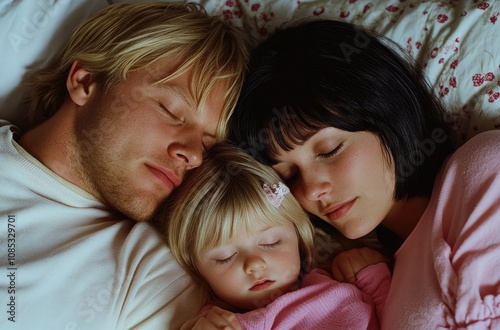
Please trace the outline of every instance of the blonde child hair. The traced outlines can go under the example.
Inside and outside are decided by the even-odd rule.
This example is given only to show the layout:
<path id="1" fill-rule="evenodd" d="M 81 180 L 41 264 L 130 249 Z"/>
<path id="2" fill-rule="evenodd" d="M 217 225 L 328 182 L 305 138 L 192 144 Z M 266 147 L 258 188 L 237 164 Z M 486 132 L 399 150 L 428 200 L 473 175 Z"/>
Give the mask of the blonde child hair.
<path id="1" fill-rule="evenodd" d="M 239 148 L 227 143 L 220 143 L 209 151 L 201 166 L 190 172 L 187 178 L 172 196 L 171 200 L 156 216 L 154 222 L 165 235 L 173 255 L 184 269 L 200 284 L 205 288 L 208 295 L 205 300 L 214 299 L 209 286 L 196 267 L 197 258 L 207 249 L 221 245 L 229 240 L 236 229 L 250 228 L 257 219 L 271 225 L 279 225 L 293 223 L 298 237 L 302 268 L 305 273 L 312 267 L 314 258 L 314 229 L 307 215 L 291 193 L 286 194 L 280 206 L 276 207 L 271 204 L 263 190 L 263 184 L 271 185 L 278 183 L 280 179 L 273 169 L 258 162 Z"/>
<path id="2" fill-rule="evenodd" d="M 119 3 L 110 5 L 77 27 L 65 48 L 55 56 L 46 68 L 36 73 L 31 84 L 30 115 L 35 124 L 39 123 L 51 117 L 59 108 L 68 94 L 66 87 L 66 80 L 74 61 L 78 61 L 81 66 L 97 76 L 98 82 L 107 89 L 111 88 L 117 83 L 125 80 L 128 72 L 151 65 L 158 61 L 166 59 L 182 59 L 177 69 L 159 83 L 173 79 L 192 69 L 191 92 L 197 101 L 200 112 L 211 90 L 218 81 L 225 80 L 229 89 L 225 96 L 226 100 L 219 124 L 217 135 L 219 140 L 225 137 L 227 129 L 227 123 L 237 100 L 245 74 L 249 55 L 250 37 L 234 26 L 218 17 L 208 15 L 200 4 L 179 2 L 148 2 L 146 3 Z"/>

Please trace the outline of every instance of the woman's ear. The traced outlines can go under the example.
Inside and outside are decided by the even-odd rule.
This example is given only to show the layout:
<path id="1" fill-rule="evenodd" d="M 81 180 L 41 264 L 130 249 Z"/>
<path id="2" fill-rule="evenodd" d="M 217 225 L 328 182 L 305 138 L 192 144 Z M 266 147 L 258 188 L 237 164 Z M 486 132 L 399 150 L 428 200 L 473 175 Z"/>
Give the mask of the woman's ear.
<path id="1" fill-rule="evenodd" d="M 83 68 L 76 60 L 72 66 L 69 73 L 66 83 L 69 95 L 73 102 L 78 105 L 82 106 L 87 103 L 90 98 L 95 90 L 96 86 L 95 77 L 92 73 Z"/>

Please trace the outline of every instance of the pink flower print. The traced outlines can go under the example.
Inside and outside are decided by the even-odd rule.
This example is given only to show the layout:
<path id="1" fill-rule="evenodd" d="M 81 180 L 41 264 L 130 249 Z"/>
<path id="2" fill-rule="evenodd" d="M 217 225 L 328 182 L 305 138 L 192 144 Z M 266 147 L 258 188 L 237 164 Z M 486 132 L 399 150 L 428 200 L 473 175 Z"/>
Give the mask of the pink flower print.
<path id="1" fill-rule="evenodd" d="M 488 72 L 485 76 L 486 77 L 484 77 L 486 81 L 493 81 L 495 77 L 493 73 L 492 72 Z"/>
<path id="2" fill-rule="evenodd" d="M 442 64 L 444 62 L 444 58 L 440 58 L 438 62 L 440 64 Z"/>
<path id="3" fill-rule="evenodd" d="M 420 49 L 422 45 L 423 44 L 419 41 L 418 40 L 415 44 L 415 47 L 418 49 Z"/>
<path id="4" fill-rule="evenodd" d="M 449 80 L 449 84 L 452 88 L 456 88 L 457 85 L 456 78 L 457 77 L 453 76 L 452 77 L 451 76 Z"/>
<path id="5" fill-rule="evenodd" d="M 258 4 L 253 4 L 251 7 L 251 11 L 252 11 L 254 12 L 259 10 L 260 6 L 260 4 L 256 3 Z"/>
<path id="6" fill-rule="evenodd" d="M 346 18 L 350 15 L 350 11 L 345 11 L 347 12 L 342 11 L 340 14 L 341 19 L 342 18 Z"/>
<path id="7" fill-rule="evenodd" d="M 442 97 L 446 96 L 449 92 L 449 88 L 447 87 L 446 87 L 440 91 L 439 96 Z"/>
<path id="8" fill-rule="evenodd" d="M 391 5 L 387 7 L 386 6 L 386 10 L 390 12 L 394 13 L 400 10 L 399 9 L 399 8 L 395 6 Z"/>
<path id="9" fill-rule="evenodd" d="M 423 15 L 425 15 L 429 12 L 426 10 L 424 12 L 423 10 Z"/>
<path id="10" fill-rule="evenodd" d="M 227 9 L 222 11 L 222 15 L 225 20 L 231 20 L 233 18 L 233 14 L 232 14 L 231 10 Z"/>
<path id="11" fill-rule="evenodd" d="M 456 44 L 457 43 L 461 42 L 460 41 L 458 37 L 455 39 Z"/>
<path id="12" fill-rule="evenodd" d="M 437 18 L 437 21 L 440 23 L 444 23 L 448 20 L 448 16 L 443 14 L 439 14 Z"/>
<path id="13" fill-rule="evenodd" d="M 432 49 L 430 56 L 431 58 L 435 58 L 437 56 L 438 52 L 438 47 L 436 47 Z"/>
<path id="14" fill-rule="evenodd" d="M 234 16 L 241 19 L 243 16 L 243 12 L 240 10 L 235 10 L 233 13 Z"/>
<path id="15" fill-rule="evenodd" d="M 349 3 L 352 4 L 356 3 L 358 1 L 356 0 L 349 0 Z"/>
<path id="16" fill-rule="evenodd" d="M 490 91 L 490 93 L 486 93 L 489 95 L 488 102 L 492 103 L 497 100 L 500 96 L 500 92 L 497 92 L 493 93 L 493 91 Z"/>
<path id="17" fill-rule="evenodd" d="M 490 6 L 488 3 L 481 3 L 483 4 L 479 4 L 477 7 L 478 9 L 485 10 Z"/>
<path id="18" fill-rule="evenodd" d="M 475 74 L 472 78 L 473 84 L 476 88 L 477 87 L 481 86 L 484 82 L 484 76 L 480 74 Z"/>
<path id="19" fill-rule="evenodd" d="M 232 7 L 235 5 L 235 1 L 233 0 L 227 0 L 225 4 L 227 5 L 225 6 Z"/>
<path id="20" fill-rule="evenodd" d="M 457 66 L 459 61 L 458 60 L 457 58 L 456 60 L 455 60 L 450 64 L 450 68 L 452 69 L 456 69 Z"/>
<path id="21" fill-rule="evenodd" d="M 495 24 L 498 18 L 499 15 L 500 17 L 500 13 L 498 12 L 495 13 L 495 14 L 490 17 L 490 22 L 493 24 Z"/>
<path id="22" fill-rule="evenodd" d="M 274 16 L 274 13 L 272 12 L 268 14 L 266 13 L 262 13 L 260 16 L 260 20 L 264 22 L 269 22 L 271 21 L 273 16 Z"/>
<path id="23" fill-rule="evenodd" d="M 324 13 L 325 9 L 322 5 L 321 7 L 318 8 L 313 11 L 313 15 L 316 16 L 318 16 Z"/>
<path id="24" fill-rule="evenodd" d="M 497 85 L 500 86 L 500 79 L 498 82 L 497 80 Z"/>
<path id="25" fill-rule="evenodd" d="M 372 7 L 369 5 L 365 5 L 363 9 L 363 14 L 364 14 Z"/>

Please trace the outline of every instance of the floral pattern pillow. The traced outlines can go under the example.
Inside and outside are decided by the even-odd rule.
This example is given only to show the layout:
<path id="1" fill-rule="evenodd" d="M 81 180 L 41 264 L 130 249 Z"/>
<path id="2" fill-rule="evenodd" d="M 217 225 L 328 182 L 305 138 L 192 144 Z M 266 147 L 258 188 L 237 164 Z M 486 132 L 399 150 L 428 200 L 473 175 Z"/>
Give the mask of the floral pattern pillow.
<path id="1" fill-rule="evenodd" d="M 409 0 L 301 0 L 206 0 L 201 2 L 209 12 L 219 14 L 239 26 L 243 27 L 260 40 L 265 38 L 284 22 L 312 16 L 337 19 L 359 24 L 388 36 L 424 66 L 430 84 L 447 108 L 449 121 L 456 130 L 460 144 L 479 132 L 492 129 L 500 129 L 500 1 L 456 0 L 439 1 Z"/>

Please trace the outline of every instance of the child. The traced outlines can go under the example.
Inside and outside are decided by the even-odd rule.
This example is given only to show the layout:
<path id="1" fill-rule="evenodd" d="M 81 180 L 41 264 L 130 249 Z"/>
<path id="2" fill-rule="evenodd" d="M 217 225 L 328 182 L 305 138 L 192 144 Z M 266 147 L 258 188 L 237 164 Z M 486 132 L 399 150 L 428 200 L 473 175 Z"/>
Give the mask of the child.
<path id="1" fill-rule="evenodd" d="M 349 251 L 352 267 L 365 268 L 357 274 L 356 286 L 336 281 L 325 271 L 312 268 L 314 264 L 314 229 L 302 208 L 272 169 L 259 163 L 241 150 L 229 144 L 219 144 L 209 151 L 202 165 L 191 173 L 175 195 L 157 217 L 156 223 L 166 235 L 173 255 L 179 262 L 207 291 L 206 301 L 212 304 L 205 307 L 198 318 L 187 323 L 184 328 L 205 324 L 224 326 L 241 324 L 243 329 L 336 328 L 379 329 L 379 316 L 389 287 L 390 273 L 380 253 L 367 249 Z"/>

